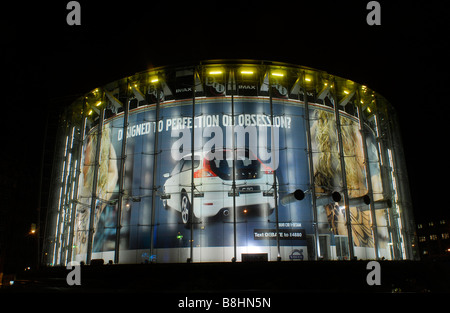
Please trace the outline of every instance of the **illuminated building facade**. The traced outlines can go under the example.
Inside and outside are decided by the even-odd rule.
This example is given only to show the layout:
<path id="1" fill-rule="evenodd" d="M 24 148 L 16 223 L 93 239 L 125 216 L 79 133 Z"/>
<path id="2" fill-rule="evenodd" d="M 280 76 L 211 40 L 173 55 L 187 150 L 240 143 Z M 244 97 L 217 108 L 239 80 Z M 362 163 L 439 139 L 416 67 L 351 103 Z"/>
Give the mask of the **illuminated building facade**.
<path id="1" fill-rule="evenodd" d="M 183 66 L 156 68 L 127 77 L 94 89 L 74 101 L 61 116 L 43 251 L 43 263 L 51 265 L 67 264 L 71 260 L 88 263 L 95 258 L 116 263 L 239 262 L 255 258 L 272 261 L 375 259 L 401 260 L 415 258 L 414 223 L 401 142 L 394 109 L 387 100 L 367 86 L 317 70 L 300 66 L 264 61 L 209 61 Z"/>

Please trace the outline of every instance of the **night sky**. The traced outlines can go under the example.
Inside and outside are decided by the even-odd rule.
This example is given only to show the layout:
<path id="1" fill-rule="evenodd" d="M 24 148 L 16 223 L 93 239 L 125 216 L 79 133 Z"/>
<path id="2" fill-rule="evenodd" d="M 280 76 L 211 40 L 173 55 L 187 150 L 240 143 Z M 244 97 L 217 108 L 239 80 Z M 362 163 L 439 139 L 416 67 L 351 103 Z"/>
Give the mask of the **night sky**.
<path id="1" fill-rule="evenodd" d="M 38 223 L 37 207 L 41 207 L 42 220 L 46 209 L 56 119 L 59 109 L 80 95 L 98 86 L 152 67 L 211 59 L 254 59 L 286 62 L 316 68 L 366 85 L 385 96 L 397 110 L 403 139 L 414 210 L 417 219 L 450 217 L 446 204 L 448 165 L 447 143 L 449 106 L 447 102 L 449 76 L 447 72 L 449 51 L 446 14 L 441 1 L 411 1 L 394 4 L 390 1 L 381 1 L 381 26 L 369 26 L 366 22 L 368 1 L 214 1 L 198 3 L 190 1 L 129 1 L 81 1 L 81 26 L 70 26 L 66 24 L 67 1 L 49 2 L 39 1 L 17 2 L 2 8 L 0 53 L 3 78 L 1 102 L 3 110 L 1 127 L 3 147 L 1 154 L 1 218 L 7 219 L 7 238 L 0 241 L 6 242 L 8 261 L 22 267 L 35 259 L 35 238 L 27 234 L 31 223 Z M 42 156 L 44 160 L 41 199 L 39 204 Z M 47 117 L 49 126 L 45 137 Z"/>

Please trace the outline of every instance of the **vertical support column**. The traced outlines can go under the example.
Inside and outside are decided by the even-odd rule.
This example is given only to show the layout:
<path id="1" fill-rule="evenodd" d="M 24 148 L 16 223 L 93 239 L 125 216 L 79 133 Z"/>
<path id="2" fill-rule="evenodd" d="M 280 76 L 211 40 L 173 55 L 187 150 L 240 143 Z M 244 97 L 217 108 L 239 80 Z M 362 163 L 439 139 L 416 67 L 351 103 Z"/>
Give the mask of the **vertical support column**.
<path id="1" fill-rule="evenodd" d="M 159 154 L 158 150 L 159 142 L 159 136 L 158 127 L 159 121 L 160 99 L 160 89 L 158 85 L 156 87 L 156 97 L 157 99 L 155 111 L 155 136 L 153 158 L 153 169 L 152 192 L 152 208 L 150 226 L 150 257 L 152 261 L 154 253 L 154 240 L 155 238 L 154 233 L 155 217 L 156 203 L 157 185 L 156 187 L 157 181 L 157 163 L 158 159 L 157 158 Z"/>
<path id="2" fill-rule="evenodd" d="M 56 265 L 60 259 L 57 257 L 60 253 L 61 245 L 61 224 L 63 221 L 64 215 L 63 217 L 65 198 L 65 194 L 67 174 L 68 161 L 67 154 L 69 142 L 69 138 L 68 131 L 70 125 L 66 124 L 65 139 L 66 137 L 64 148 L 63 166 L 61 178 L 60 196 L 59 201 L 57 221 L 56 226 L 56 230 L 55 243 L 53 257 L 53 264 Z"/>
<path id="3" fill-rule="evenodd" d="M 73 172 L 72 151 L 75 128 L 70 122 L 70 132 L 69 139 L 67 143 L 66 154 L 67 163 L 66 167 L 67 171 L 66 172 L 64 196 L 64 201 L 62 207 L 63 212 L 62 223 L 62 227 L 60 239 L 61 244 L 60 255 L 60 264 L 66 264 L 66 256 L 67 254 L 70 224 L 70 200 L 72 196 Z"/>
<path id="4" fill-rule="evenodd" d="M 59 218 L 59 209 L 62 191 L 61 179 L 57 176 L 62 174 L 58 172 L 57 166 L 54 166 L 52 170 L 51 186 L 57 190 L 59 190 L 59 194 L 54 195 L 51 192 L 49 195 L 49 207 L 46 214 L 47 215 L 46 219 L 45 232 L 46 235 L 49 234 L 44 242 L 45 247 L 43 249 L 43 261 L 45 257 L 44 251 L 48 248 L 49 254 L 46 259 L 47 263 L 51 263 L 51 265 L 56 265 L 57 238 Z M 57 134 L 58 139 L 55 145 L 53 154 L 54 160 L 58 160 L 58 155 L 63 154 L 64 147 L 61 143 L 61 137 L 63 130 L 59 127 Z M 62 164 L 59 170 L 64 171 L 64 158 L 61 163 L 55 161 L 55 164 Z M 55 224 L 50 224 L 50 220 L 54 220 L 51 217 L 53 215 Z M 61 122 L 63 118 L 60 115 L 58 121 Z M 49 232 L 47 228 L 54 229 L 54 232 L 50 230 Z M 53 201 L 53 195 L 55 198 Z"/>
<path id="5" fill-rule="evenodd" d="M 95 165 L 94 171 L 91 202 L 90 209 L 89 229 L 87 247 L 86 264 L 90 264 L 91 259 L 92 255 L 93 242 L 94 232 L 94 225 L 97 197 L 97 191 L 98 175 L 100 154 L 102 134 L 103 123 L 104 117 L 104 107 L 102 107 L 99 114 L 99 121 L 97 133 L 97 138 L 95 160 L 94 167 Z"/>
<path id="6" fill-rule="evenodd" d="M 235 123 L 234 100 L 234 82 L 232 82 L 231 104 L 232 124 L 232 132 L 231 130 L 232 138 L 232 150 L 233 154 L 232 165 L 232 181 L 233 203 L 233 257 L 232 262 L 237 262 L 237 231 L 236 196 L 236 176 L 235 178 L 236 170 L 236 157 L 235 134 Z"/>
<path id="7" fill-rule="evenodd" d="M 77 162 L 76 174 L 75 183 L 74 193 L 72 199 L 72 208 L 70 226 L 69 243 L 68 245 L 69 247 L 67 259 L 70 262 L 72 258 L 73 246 L 73 239 L 75 235 L 74 230 L 76 214 L 78 200 L 78 186 L 81 170 L 81 165 L 82 153 L 83 145 L 85 137 L 86 119 L 85 110 L 85 101 L 84 99 L 83 108 L 82 119 L 82 123 L 80 131 L 80 136 L 78 145 Z"/>
<path id="8" fill-rule="evenodd" d="M 408 225 L 407 220 L 404 219 L 404 214 L 402 214 L 403 204 L 404 206 L 402 192 L 399 182 L 399 179 L 397 171 L 398 167 L 396 161 L 395 146 L 391 143 L 390 157 L 391 177 L 391 181 L 393 189 L 394 200 L 394 204 L 396 209 L 393 215 L 394 219 L 396 219 L 396 227 L 398 231 L 399 237 L 398 243 L 399 255 L 399 259 L 405 259 L 403 254 L 410 255 L 408 251 L 411 246 L 408 239 L 408 234 L 406 230 Z M 400 226 L 397 221 L 400 218 Z M 391 132 L 390 128 L 387 132 Z"/>
<path id="9" fill-rule="evenodd" d="M 194 210 L 194 191 L 195 187 L 194 180 L 194 168 L 195 154 L 194 156 L 195 148 L 195 129 L 193 126 L 191 134 L 191 192 L 191 204 L 189 212 L 190 237 L 190 256 L 186 262 L 191 263 L 193 260 L 193 232 Z M 196 86 L 196 80 L 197 70 L 198 69 L 194 68 L 193 78 L 192 99 L 192 121 L 195 122 L 195 108 Z"/>
<path id="10" fill-rule="evenodd" d="M 274 167 L 273 172 L 273 188 L 274 192 L 275 210 L 276 223 L 277 245 L 277 261 L 281 261 L 280 242 L 279 230 L 278 197 L 278 190 L 277 181 L 276 170 Z M 275 146 L 274 142 L 275 138 L 274 133 L 274 117 L 273 112 L 272 89 L 272 83 L 269 75 L 269 99 L 270 107 L 271 129 L 271 150 L 272 154 L 271 158 L 273 163 L 275 160 Z"/>
<path id="11" fill-rule="evenodd" d="M 390 209 L 390 215 L 392 219 L 395 230 L 395 237 L 396 243 L 395 245 L 397 253 L 397 259 L 399 260 L 403 259 L 402 239 L 405 237 L 404 228 L 404 222 L 400 213 L 400 209 L 399 205 L 401 200 L 399 192 L 398 185 L 397 167 L 395 163 L 395 156 L 394 151 L 395 147 L 394 143 L 392 139 L 392 131 L 390 123 L 390 113 L 385 108 L 385 115 L 389 117 L 387 122 L 385 128 L 387 132 L 386 137 L 387 145 L 391 149 L 387 149 L 388 157 L 388 161 L 384 164 L 388 164 L 389 172 L 390 189 L 391 193 L 392 200 L 392 206 Z M 399 226 L 398 221 L 400 217 L 401 227 Z M 379 102 L 378 97 L 375 101 Z"/>
<path id="12" fill-rule="evenodd" d="M 124 183 L 125 167 L 126 157 L 127 135 L 128 120 L 129 110 L 129 102 L 128 98 L 129 86 L 129 79 L 127 79 L 126 96 L 126 100 L 124 106 L 123 128 L 122 137 L 121 153 L 119 173 L 119 190 L 117 211 L 116 220 L 116 233 L 114 253 L 114 263 L 118 265 L 120 258 L 120 234 L 122 225 L 121 224 L 121 220 L 123 204 L 124 194 Z"/>
<path id="13" fill-rule="evenodd" d="M 386 157 L 387 153 L 384 140 L 384 135 L 381 128 L 385 126 L 380 125 L 380 105 L 375 97 L 375 112 L 377 132 L 377 141 L 379 145 L 380 163 L 380 172 L 382 183 L 384 199 L 392 199 L 392 206 L 388 208 L 389 218 L 389 229 L 392 242 L 394 260 L 398 260 L 401 259 L 400 254 L 398 247 L 398 227 L 396 222 L 394 216 L 393 208 L 395 204 L 395 200 L 393 196 L 392 189 L 391 181 L 389 173 L 389 161 Z"/>
<path id="14" fill-rule="evenodd" d="M 378 261 L 379 257 L 378 232 L 377 226 L 375 206 L 373 194 L 372 182 L 372 178 L 369 163 L 368 155 L 366 138 L 365 134 L 364 125 L 365 120 L 362 112 L 360 100 L 359 90 L 357 90 L 356 95 L 357 96 L 356 103 L 357 110 L 359 121 L 359 125 L 362 141 L 363 154 L 364 158 L 364 163 L 366 174 L 366 182 L 369 198 L 370 196 L 370 202 L 369 207 L 371 215 L 372 224 L 371 226 L 373 235 L 374 243 L 375 256 Z"/>
<path id="15" fill-rule="evenodd" d="M 350 260 L 354 260 L 354 254 L 353 239 L 351 218 L 351 214 L 349 204 L 349 200 L 347 183 L 345 162 L 344 151 L 341 129 L 340 116 L 338 105 L 339 105 L 337 100 L 336 91 L 337 90 L 336 81 L 334 81 L 335 91 L 333 95 L 334 101 L 334 109 L 338 140 L 339 154 L 341 169 L 341 176 L 343 187 L 342 191 L 344 198 L 344 203 L 346 215 L 346 223 L 348 235 L 348 247 L 350 256 Z"/>
<path id="16" fill-rule="evenodd" d="M 307 98 L 307 94 L 306 87 L 302 87 L 304 97 L 305 117 L 306 130 L 307 142 L 308 161 L 309 165 L 310 189 L 312 199 L 313 221 L 316 251 L 314 257 L 317 261 L 321 255 L 319 239 L 319 235 L 317 209 L 316 200 L 315 183 L 314 168 L 312 150 L 311 134 L 309 112 L 309 103 Z M 303 73 L 303 83 L 304 81 L 304 75 Z"/>

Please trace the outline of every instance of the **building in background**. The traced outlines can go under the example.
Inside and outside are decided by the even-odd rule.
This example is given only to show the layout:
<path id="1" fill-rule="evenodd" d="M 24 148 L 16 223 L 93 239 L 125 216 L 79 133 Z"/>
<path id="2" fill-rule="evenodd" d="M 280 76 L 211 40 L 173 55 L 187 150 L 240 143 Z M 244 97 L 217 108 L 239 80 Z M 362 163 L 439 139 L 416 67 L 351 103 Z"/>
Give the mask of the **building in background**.
<path id="1" fill-rule="evenodd" d="M 243 261 L 253 258 L 275 261 L 377 259 L 400 260 L 418 258 L 407 175 L 395 110 L 387 100 L 367 86 L 311 68 L 274 62 L 273 61 L 208 61 L 184 66 L 156 68 L 127 77 L 94 89 L 74 101 L 61 115 L 44 237 L 42 260 L 46 265 L 63 265 L 73 260 L 89 264 L 94 258 L 116 263 L 215 262 Z"/>
<path id="2" fill-rule="evenodd" d="M 420 259 L 425 260 L 450 259 L 450 220 L 445 218 L 439 219 L 430 219 L 418 222 L 417 227 L 418 244 L 420 253 Z"/>

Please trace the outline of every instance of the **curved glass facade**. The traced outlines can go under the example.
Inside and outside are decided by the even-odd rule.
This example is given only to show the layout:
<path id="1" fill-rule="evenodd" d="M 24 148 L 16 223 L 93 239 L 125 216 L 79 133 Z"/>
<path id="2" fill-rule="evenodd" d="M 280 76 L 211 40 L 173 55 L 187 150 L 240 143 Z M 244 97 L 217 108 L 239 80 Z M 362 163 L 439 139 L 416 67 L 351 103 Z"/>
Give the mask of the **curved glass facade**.
<path id="1" fill-rule="evenodd" d="M 155 68 L 99 87 L 79 98 L 62 113 L 56 150 L 43 253 L 44 264 L 63 265 L 73 260 L 88 263 L 94 258 L 116 263 L 213 262 L 245 261 L 254 258 L 272 261 L 375 259 L 403 260 L 415 258 L 414 225 L 402 149 L 394 110 L 387 100 L 366 86 L 310 68 L 272 62 L 247 61 L 208 61 L 188 66 Z"/>

